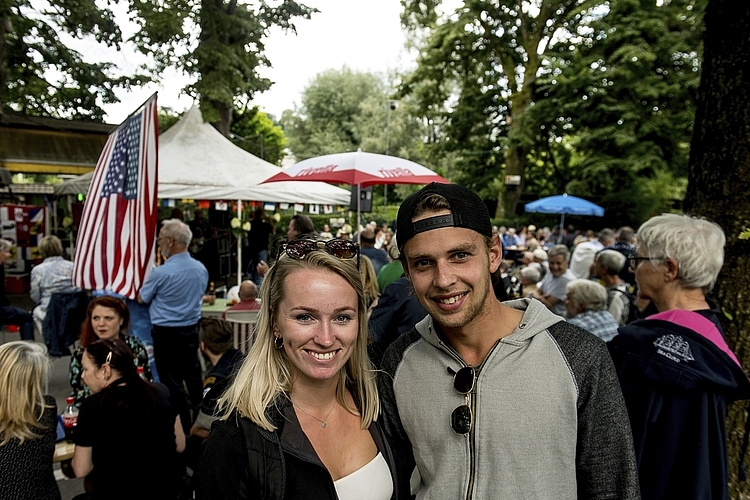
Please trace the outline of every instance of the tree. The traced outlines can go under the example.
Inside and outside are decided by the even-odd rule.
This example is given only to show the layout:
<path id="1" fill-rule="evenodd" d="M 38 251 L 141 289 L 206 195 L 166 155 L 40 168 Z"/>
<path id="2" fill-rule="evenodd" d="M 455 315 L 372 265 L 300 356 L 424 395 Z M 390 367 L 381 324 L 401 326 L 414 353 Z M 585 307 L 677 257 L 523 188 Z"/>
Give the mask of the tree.
<path id="1" fill-rule="evenodd" d="M 345 67 L 340 70 L 330 70 L 319 73 L 302 94 L 302 101 L 299 109 L 284 111 L 281 123 L 289 139 L 289 147 L 293 155 L 299 160 L 322 155 L 356 150 L 360 148 L 364 151 L 397 156 L 412 160 L 447 176 L 453 159 L 451 155 L 431 156 L 431 152 L 424 144 L 430 140 L 433 127 L 416 113 L 415 100 L 409 97 L 396 101 L 393 96 L 395 75 L 380 75 L 364 72 L 356 72 Z M 374 190 L 378 197 L 381 190 L 389 200 L 401 200 L 413 190 L 413 186 L 398 185 L 384 187 Z M 373 207 L 384 205 L 383 197 L 373 198 Z"/>
<path id="2" fill-rule="evenodd" d="M 750 266 L 750 243 L 740 238 L 740 234 L 750 223 L 750 203 L 747 196 L 750 189 L 750 40 L 746 27 L 750 26 L 750 6 L 743 0 L 710 0 L 705 13 L 704 60 L 689 165 L 689 179 L 685 201 L 685 210 L 717 222 L 725 231 L 727 238 L 724 265 L 715 288 L 714 293 L 724 313 L 723 325 L 727 341 L 745 368 L 750 367 L 750 337 L 746 334 L 750 329 L 750 294 L 747 277 Z M 729 408 L 727 436 L 729 451 L 732 499 L 748 494 L 748 484 L 737 480 L 737 461 L 746 419 L 746 403 L 738 403 Z"/>
<path id="3" fill-rule="evenodd" d="M 361 125 L 365 102 L 374 101 L 384 107 L 388 98 L 384 83 L 380 77 L 372 73 L 354 72 L 345 66 L 340 70 L 328 70 L 318 74 L 309 85 L 303 90 L 300 109 L 292 111 L 286 110 L 282 117 L 282 124 L 289 138 L 289 146 L 295 157 L 299 160 L 326 154 L 354 151 L 361 147 L 363 139 Z"/>
<path id="4" fill-rule="evenodd" d="M 544 60 L 557 44 L 566 43 L 576 32 L 590 10 L 596 8 L 599 2 L 582 0 L 551 0 L 543 2 L 520 1 L 491 3 L 478 0 L 469 0 L 450 17 L 439 21 L 434 10 L 441 2 L 436 0 L 404 0 L 403 24 L 411 30 L 432 29 L 415 72 L 404 84 L 403 93 L 410 93 L 417 82 L 432 82 L 434 88 L 429 91 L 427 106 L 441 106 L 451 120 L 458 119 L 483 134 L 469 133 L 465 137 L 484 137 L 465 166 L 495 179 L 498 203 L 496 217 L 514 214 L 524 188 L 528 159 L 533 143 L 533 129 L 528 122 L 527 112 L 533 104 L 537 86 L 536 80 Z M 503 165 L 505 175 L 520 176 L 520 186 L 507 192 L 499 181 Z M 460 129 L 452 123 L 454 134 Z"/>
<path id="5" fill-rule="evenodd" d="M 180 120 L 181 114 L 177 113 L 170 107 L 160 107 L 158 113 L 158 123 L 159 135 L 160 135 L 167 131 L 172 126 Z"/>
<path id="6" fill-rule="evenodd" d="M 104 104 L 118 101 L 113 89 L 144 83 L 148 79 L 141 75 L 115 76 L 114 65 L 107 63 L 85 63 L 81 55 L 61 42 L 60 35 L 64 34 L 78 39 L 91 38 L 96 42 L 119 48 L 122 39 L 120 30 L 113 20 L 114 16 L 111 10 L 99 7 L 94 0 L 50 0 L 45 4 L 28 0 L 8 0 L 0 4 L 0 114 L 5 108 L 29 115 L 42 115 L 63 118 L 87 118 L 101 120 L 105 114 L 97 102 L 97 98 Z M 35 5 L 45 5 L 41 9 Z"/>
<path id="7" fill-rule="evenodd" d="M 287 138 L 281 126 L 274 123 L 266 113 L 259 111 L 256 106 L 242 111 L 235 110 L 231 130 L 230 137 L 237 146 L 256 156 L 276 165 L 280 165 L 281 161 L 285 154 Z"/>
<path id="8" fill-rule="evenodd" d="M 318 11 L 292 0 L 282 0 L 278 2 L 259 1 L 251 5 L 230 0 L 131 0 L 130 7 L 140 28 L 132 39 L 141 52 L 153 57 L 152 71 L 158 74 L 168 67 L 176 67 L 197 78 L 186 90 L 190 93 L 201 95 L 201 108 L 205 120 L 213 124 L 225 136 L 229 136 L 233 109 L 246 107 L 255 94 L 269 89 L 273 82 L 259 76 L 258 70 L 271 64 L 264 53 L 264 40 L 272 27 L 295 31 L 292 20 L 296 18 L 309 19 L 312 13 Z"/>
<path id="9" fill-rule="evenodd" d="M 702 15 L 706 0 L 675 0 L 657 3 L 653 0 L 611 0 L 606 14 L 593 17 L 575 45 L 561 45 L 549 56 L 549 66 L 539 80 L 538 95 L 530 111 L 539 127 L 539 143 L 552 145 L 564 136 L 577 154 L 565 176 L 563 186 L 566 192 L 588 196 L 607 208 L 608 218 L 618 225 L 631 224 L 671 209 L 673 201 L 683 199 L 687 176 L 687 162 L 699 79 Z"/>
<path id="10" fill-rule="evenodd" d="M 683 192 L 670 186 L 683 186 L 693 109 L 692 96 L 698 84 L 700 6 L 706 0 L 645 0 L 577 1 L 573 0 L 501 2 L 468 1 L 449 18 L 439 18 L 434 9 L 440 1 L 407 0 L 402 20 L 411 30 L 432 29 L 422 42 L 417 71 L 405 78 L 400 94 L 415 96 L 423 112 L 439 116 L 444 125 L 439 149 L 460 153 L 458 181 L 498 201 L 496 217 L 512 217 L 529 186 L 543 196 L 564 190 L 608 205 L 608 214 L 619 213 L 614 220 L 639 220 L 653 211 L 664 208 Z M 518 176 L 519 186 L 505 185 L 505 176 Z M 649 201 L 633 209 L 633 197 Z"/>

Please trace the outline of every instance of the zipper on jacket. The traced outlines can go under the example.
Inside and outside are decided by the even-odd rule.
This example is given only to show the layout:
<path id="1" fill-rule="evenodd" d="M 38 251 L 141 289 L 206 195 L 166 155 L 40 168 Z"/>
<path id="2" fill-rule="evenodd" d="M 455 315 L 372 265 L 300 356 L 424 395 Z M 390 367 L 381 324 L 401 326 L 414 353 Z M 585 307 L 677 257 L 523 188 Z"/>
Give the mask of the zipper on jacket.
<path id="1" fill-rule="evenodd" d="M 475 439 L 474 432 L 476 416 L 476 387 L 479 374 L 479 370 L 483 364 L 482 362 L 475 370 L 475 378 L 473 390 L 467 395 L 469 399 L 469 404 L 472 416 L 472 424 L 468 436 L 464 436 L 469 440 L 469 477 L 466 495 L 466 500 L 471 500 L 473 496 L 472 490 L 475 479 Z M 439 345 L 444 349 L 458 362 L 461 367 L 469 367 L 452 347 L 439 339 Z"/>
<path id="2" fill-rule="evenodd" d="M 476 410 L 477 404 L 477 391 L 479 374 L 485 363 L 502 339 L 498 339 L 490 350 L 485 358 L 478 366 L 474 368 L 475 374 L 474 389 L 469 393 L 470 403 L 470 407 L 473 421 L 468 435 L 469 443 L 469 461 L 470 473 L 466 495 L 466 500 L 472 500 L 473 496 L 473 487 L 476 475 L 475 464 L 476 459 L 475 446 L 475 432 L 474 432 L 477 416 Z M 438 342 L 441 347 L 463 367 L 469 367 L 458 353 L 449 345 L 441 339 Z"/>

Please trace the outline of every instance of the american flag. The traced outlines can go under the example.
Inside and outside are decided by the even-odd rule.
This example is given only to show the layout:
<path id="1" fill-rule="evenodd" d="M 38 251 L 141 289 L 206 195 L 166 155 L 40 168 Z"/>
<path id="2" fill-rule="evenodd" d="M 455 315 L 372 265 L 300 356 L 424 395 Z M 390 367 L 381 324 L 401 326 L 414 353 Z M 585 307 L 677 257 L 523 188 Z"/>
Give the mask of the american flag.
<path id="1" fill-rule="evenodd" d="M 75 252 L 73 284 L 87 290 L 107 290 L 134 299 L 154 265 L 157 222 L 157 180 L 158 148 L 157 101 L 155 93 L 141 108 L 110 134 L 99 159 L 84 206 Z"/>

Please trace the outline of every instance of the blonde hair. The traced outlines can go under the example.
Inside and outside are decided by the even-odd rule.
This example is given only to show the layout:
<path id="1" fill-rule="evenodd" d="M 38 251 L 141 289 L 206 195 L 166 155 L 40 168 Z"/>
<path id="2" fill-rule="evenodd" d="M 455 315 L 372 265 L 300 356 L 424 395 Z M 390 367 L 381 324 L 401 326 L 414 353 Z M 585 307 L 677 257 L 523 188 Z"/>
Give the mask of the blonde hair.
<path id="1" fill-rule="evenodd" d="M 366 429 L 378 418 L 379 404 L 375 372 L 367 354 L 368 334 L 366 315 L 365 295 L 360 274 L 353 259 L 340 259 L 322 251 L 313 251 L 301 261 L 282 255 L 268 272 L 261 288 L 261 299 L 262 307 L 259 313 L 254 344 L 232 383 L 218 401 L 218 415 L 226 421 L 235 410 L 240 416 L 248 418 L 262 428 L 271 431 L 276 429 L 265 410 L 272 404 L 276 404 L 279 397 L 292 390 L 292 375 L 290 363 L 283 350 L 275 349 L 273 330 L 277 305 L 284 295 L 284 285 L 289 275 L 295 272 L 322 269 L 342 277 L 357 291 L 358 301 L 357 319 L 359 327 L 357 339 L 351 355 L 344 368 L 340 371 L 336 397 L 338 402 L 351 413 L 361 417 L 361 428 Z M 349 387 L 361 409 L 351 407 L 345 396 Z"/>
<path id="2" fill-rule="evenodd" d="M 53 235 L 49 235 L 42 237 L 38 244 L 38 248 L 44 258 L 57 256 L 61 256 L 63 252 L 62 242 L 57 236 Z"/>
<path id="3" fill-rule="evenodd" d="M 22 444 L 25 439 L 38 439 L 43 436 L 33 431 L 46 428 L 40 421 L 45 410 L 48 406 L 45 402 L 45 395 L 50 374 L 51 366 L 46 347 L 41 343 L 26 341 L 12 341 L 0 346 L 0 417 L 0 446 L 7 444 L 13 438 L 18 438 Z"/>
<path id="4" fill-rule="evenodd" d="M 364 255 L 360 255 L 360 272 L 362 279 L 365 295 L 366 305 L 368 308 L 373 301 L 379 297 L 380 292 L 374 267 L 370 258 Z"/>

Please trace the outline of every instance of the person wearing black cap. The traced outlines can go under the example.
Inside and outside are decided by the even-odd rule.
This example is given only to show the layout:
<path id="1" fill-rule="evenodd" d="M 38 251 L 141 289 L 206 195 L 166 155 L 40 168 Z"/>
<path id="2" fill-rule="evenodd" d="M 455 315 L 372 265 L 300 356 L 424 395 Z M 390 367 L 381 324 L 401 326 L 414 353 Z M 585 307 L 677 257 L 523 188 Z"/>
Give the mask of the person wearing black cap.
<path id="1" fill-rule="evenodd" d="M 417 296 L 429 315 L 390 345 L 383 356 L 380 384 L 384 426 L 395 449 L 401 478 L 408 478 L 416 465 L 419 475 L 417 497 L 435 499 L 476 498 L 640 498 L 629 419 L 613 366 L 604 342 L 552 313 L 536 299 L 519 299 L 503 303 L 495 299 L 490 278 L 502 260 L 502 245 L 492 231 L 488 209 L 475 193 L 458 185 L 433 183 L 408 197 L 400 207 L 397 219 L 398 245 L 403 266 Z M 400 481 L 399 494 L 410 494 L 410 481 Z"/>

